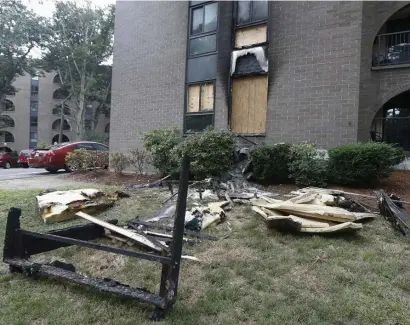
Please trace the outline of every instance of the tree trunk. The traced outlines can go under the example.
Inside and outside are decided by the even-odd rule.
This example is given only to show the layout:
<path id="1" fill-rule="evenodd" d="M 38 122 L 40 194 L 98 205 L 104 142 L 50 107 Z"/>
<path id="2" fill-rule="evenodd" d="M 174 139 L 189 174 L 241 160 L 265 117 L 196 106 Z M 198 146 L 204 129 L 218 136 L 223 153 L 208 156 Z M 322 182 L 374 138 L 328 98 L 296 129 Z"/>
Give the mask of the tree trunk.
<path id="1" fill-rule="evenodd" d="M 79 110 L 77 116 L 77 140 L 81 140 L 83 139 L 84 131 L 84 127 L 83 123 L 84 119 L 84 115 L 85 95 L 85 74 L 84 76 L 85 71 L 82 72 L 84 72 L 82 76 L 81 77 L 80 90 L 80 94 L 78 99 L 79 103 Z"/>

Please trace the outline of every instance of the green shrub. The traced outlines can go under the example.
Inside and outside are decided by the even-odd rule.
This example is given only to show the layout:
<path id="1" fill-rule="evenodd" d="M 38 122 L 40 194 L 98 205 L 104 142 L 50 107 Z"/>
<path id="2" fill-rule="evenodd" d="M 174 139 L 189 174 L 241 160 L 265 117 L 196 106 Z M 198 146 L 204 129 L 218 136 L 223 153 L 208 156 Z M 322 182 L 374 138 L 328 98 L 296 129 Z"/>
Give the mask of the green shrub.
<path id="1" fill-rule="evenodd" d="M 131 162 L 129 157 L 122 153 L 112 153 L 111 156 L 111 162 L 110 166 L 113 168 L 115 173 L 120 174 L 128 167 L 129 167 Z"/>
<path id="2" fill-rule="evenodd" d="M 405 153 L 403 148 L 397 146 L 393 146 L 393 156 L 392 154 L 393 165 L 396 165 L 401 163 L 406 157 Z"/>
<path id="3" fill-rule="evenodd" d="M 109 155 L 108 151 L 88 151 L 84 149 L 77 149 L 67 154 L 65 159 L 66 165 L 68 165 L 71 170 L 78 170 L 89 169 L 104 168 L 109 165 Z"/>
<path id="4" fill-rule="evenodd" d="M 137 148 L 138 149 L 131 150 L 129 151 L 130 155 L 130 164 L 141 174 L 145 173 L 144 172 L 145 166 L 148 161 L 148 157 L 146 152 Z"/>
<path id="5" fill-rule="evenodd" d="M 401 150 L 394 146 L 386 143 L 369 142 L 367 143 L 357 143 L 345 145 L 333 148 L 329 150 L 329 176 L 332 182 L 336 184 L 363 186 L 376 183 L 382 178 L 390 175 L 391 167 L 396 164 L 402 159 L 403 154 Z"/>
<path id="6" fill-rule="evenodd" d="M 178 164 L 173 160 L 174 157 L 173 152 L 174 148 L 180 143 L 182 139 L 180 131 L 175 128 L 173 129 L 154 129 L 146 133 L 143 140 L 145 149 L 150 154 L 153 166 L 160 172 L 163 176 L 174 172 L 177 168 Z"/>
<path id="7" fill-rule="evenodd" d="M 318 152 L 313 144 L 307 143 L 300 143 L 296 144 L 293 144 L 290 149 L 288 169 L 289 167 L 289 177 L 294 180 L 296 184 L 304 186 L 326 186 L 327 176 L 327 162 L 324 152 Z"/>
<path id="8" fill-rule="evenodd" d="M 231 132 L 208 129 L 200 133 L 190 136 L 176 148 L 172 151 L 174 156 L 173 161 L 180 163 L 181 157 L 186 153 L 190 158 L 190 172 L 194 179 L 200 180 L 210 177 L 219 177 L 224 173 L 229 170 L 233 162 L 233 157 L 235 146 L 234 136 Z"/>
<path id="9" fill-rule="evenodd" d="M 259 182 L 275 184 L 289 182 L 289 172 L 288 167 L 290 148 L 290 144 L 277 144 L 273 145 L 266 145 L 258 147 L 251 152 L 252 169 L 253 173 L 253 178 Z"/>

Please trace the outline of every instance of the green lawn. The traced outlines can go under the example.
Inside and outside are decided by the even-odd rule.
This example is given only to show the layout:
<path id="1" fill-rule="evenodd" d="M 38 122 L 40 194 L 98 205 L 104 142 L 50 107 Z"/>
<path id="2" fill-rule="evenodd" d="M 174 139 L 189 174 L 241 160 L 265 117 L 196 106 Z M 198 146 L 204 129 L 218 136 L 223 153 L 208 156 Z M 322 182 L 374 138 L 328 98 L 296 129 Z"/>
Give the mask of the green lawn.
<path id="1" fill-rule="evenodd" d="M 357 236 L 344 237 L 297 236 L 290 234 L 283 234 L 267 229 L 257 216 L 247 207 L 236 207 L 228 214 L 231 233 L 227 238 L 217 242 L 205 241 L 193 247 L 186 247 L 186 252 L 201 259 L 203 263 L 185 262 L 181 268 L 180 287 L 177 303 L 162 324 L 268 324 L 288 324 L 319 325 L 323 324 L 394 325 L 410 324 L 410 241 L 395 233 L 389 224 L 380 218 L 365 227 Z M 3 266 L 0 278 L 0 324 L 48 324 L 93 324 L 97 325 L 140 324 L 151 324 L 146 317 L 151 307 L 113 296 L 100 294 L 85 288 L 45 279 L 35 280 L 20 275 L 8 274 Z M 83 248 L 68 247 L 35 257 L 44 262 L 55 258 L 75 264 L 81 273 L 112 277 L 120 281 L 152 290 L 158 290 L 160 266 L 152 263 Z M 34 190 L 12 191 L 0 190 L 0 237 L 3 238 L 8 207 L 15 206 L 23 208 L 22 228 L 46 231 L 56 227 L 65 227 L 81 221 L 67 222 L 52 226 L 45 226 L 37 215 L 35 197 L 39 191 Z M 100 215 L 104 218 L 117 218 L 123 221 L 139 216 L 148 215 L 158 209 L 163 196 L 157 190 L 145 190 L 134 193 L 131 198 L 122 200 L 112 209 Z M 227 236 L 229 226 L 225 223 L 210 231 L 221 237 Z"/>

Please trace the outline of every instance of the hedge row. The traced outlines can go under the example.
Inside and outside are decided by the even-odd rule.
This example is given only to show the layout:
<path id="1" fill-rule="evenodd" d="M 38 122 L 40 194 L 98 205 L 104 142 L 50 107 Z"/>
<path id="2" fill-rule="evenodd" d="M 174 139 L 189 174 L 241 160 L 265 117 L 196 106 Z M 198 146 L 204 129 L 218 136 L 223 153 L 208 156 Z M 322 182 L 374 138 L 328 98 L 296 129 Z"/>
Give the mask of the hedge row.
<path id="1" fill-rule="evenodd" d="M 402 149 L 386 143 L 367 142 L 369 143 L 357 143 L 345 145 L 329 149 L 328 154 L 317 151 L 313 144 L 303 143 L 290 145 L 286 144 L 280 144 L 258 147 L 251 153 L 252 169 L 254 179 L 260 182 L 274 184 L 290 182 L 306 186 L 323 186 L 327 183 L 357 186 L 363 186 L 375 184 L 382 178 L 390 175 L 392 166 L 401 162 L 405 157 Z"/>

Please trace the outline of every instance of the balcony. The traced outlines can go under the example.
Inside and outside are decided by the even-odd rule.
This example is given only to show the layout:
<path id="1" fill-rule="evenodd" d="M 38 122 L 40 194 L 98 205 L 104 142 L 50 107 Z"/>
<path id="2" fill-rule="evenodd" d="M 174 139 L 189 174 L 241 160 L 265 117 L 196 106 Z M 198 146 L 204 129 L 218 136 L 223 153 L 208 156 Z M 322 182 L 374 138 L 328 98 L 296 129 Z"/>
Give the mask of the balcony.
<path id="1" fill-rule="evenodd" d="M 404 31 L 392 33 L 382 34 L 377 35 L 373 47 L 373 54 L 372 67 L 375 69 L 389 68 L 410 67 L 410 30 L 408 31 Z"/>

